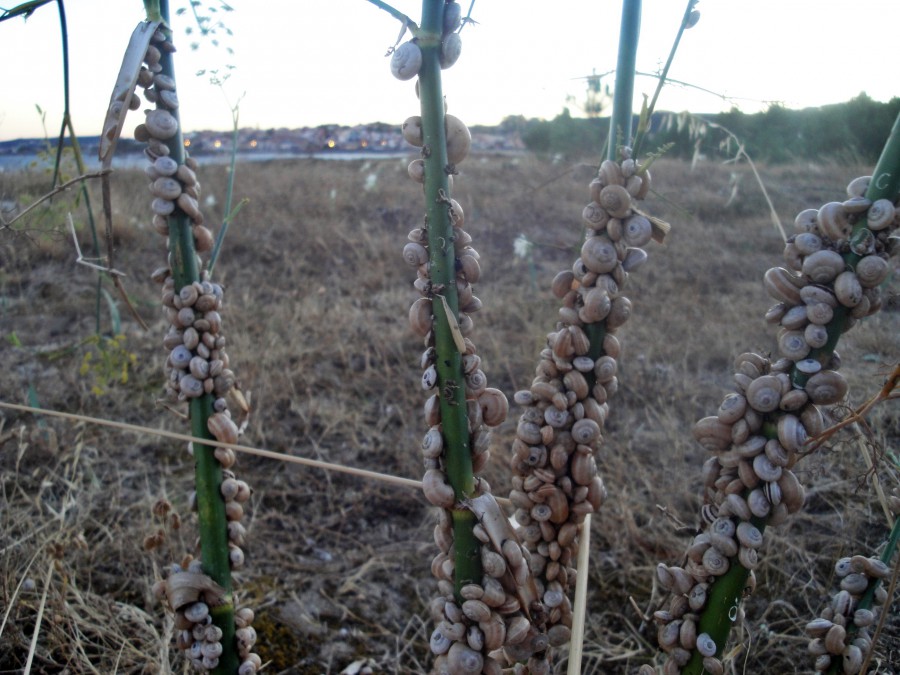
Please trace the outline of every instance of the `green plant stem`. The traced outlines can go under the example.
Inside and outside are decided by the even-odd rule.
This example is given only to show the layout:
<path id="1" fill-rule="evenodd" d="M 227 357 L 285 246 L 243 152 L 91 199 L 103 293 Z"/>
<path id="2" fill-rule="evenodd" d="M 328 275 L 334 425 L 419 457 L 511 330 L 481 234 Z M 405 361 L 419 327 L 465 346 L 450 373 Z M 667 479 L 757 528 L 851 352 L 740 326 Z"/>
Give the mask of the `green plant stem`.
<path id="1" fill-rule="evenodd" d="M 623 0 L 623 7 L 620 31 L 612 116 L 610 125 L 607 158 L 616 161 L 618 148 L 629 144 L 631 139 L 632 117 L 632 105 L 634 90 L 637 45 L 640 32 L 641 8 L 641 0 Z"/>
<path id="2" fill-rule="evenodd" d="M 716 578 L 709 590 L 709 599 L 702 612 L 697 631 L 710 634 L 717 646 L 717 655 L 721 654 L 727 640 L 731 625 L 730 612 L 740 604 L 749 571 L 740 565 L 736 557 L 730 560 L 731 566 L 726 574 Z M 900 189 L 900 116 L 898 116 L 875 169 L 866 197 L 874 201 L 880 198 L 894 199 Z M 829 339 L 825 346 L 811 351 L 809 358 L 817 359 L 823 366 L 831 359 L 840 336 L 845 328 L 849 313 L 846 307 L 839 305 L 832 320 L 827 326 Z M 682 671 L 682 675 L 700 675 L 703 671 L 702 656 L 694 649 L 689 661 Z M 762 432 L 768 439 L 777 438 L 777 417 L 768 416 Z M 792 374 L 792 381 L 795 387 L 803 388 L 809 376 L 794 367 Z M 866 233 L 866 219 L 862 218 L 855 225 L 850 238 L 853 242 Z M 850 250 L 843 256 L 853 270 L 861 256 Z M 888 549 L 892 552 L 900 535 L 900 526 L 896 522 Z M 763 533 L 767 520 L 755 518 L 750 521 Z M 870 602 L 877 583 L 872 583 L 864 596 Z"/>
<path id="3" fill-rule="evenodd" d="M 234 637 L 234 609 L 224 500 L 221 495 L 222 469 L 214 455 L 214 447 L 194 443 L 195 477 L 203 571 L 225 590 L 225 602 L 210 609 L 213 621 L 223 632 L 222 642 L 223 650 L 218 667 L 211 672 L 223 675 L 236 673 L 239 663 Z M 169 235 L 170 263 L 176 290 L 199 279 L 199 268 L 189 218 L 177 209 L 169 218 Z M 211 395 L 205 394 L 190 401 L 191 432 L 193 436 L 206 439 L 212 438 L 207 426 L 207 421 L 213 412 Z M 179 124 L 179 131 L 167 144 L 172 158 L 182 165 L 185 159 L 183 137 Z M 174 80 L 175 72 L 171 53 L 163 51 L 161 60 L 162 72 Z M 168 0 L 160 0 L 160 12 L 167 26 L 169 17 Z M 171 112 L 178 118 L 178 110 Z"/>
<path id="4" fill-rule="evenodd" d="M 418 43 L 422 51 L 423 60 L 419 75 L 419 89 L 424 143 L 426 216 L 430 255 L 430 271 L 433 293 L 432 306 L 442 430 L 444 442 L 447 475 L 459 501 L 473 496 L 475 487 L 469 443 L 462 356 L 454 341 L 449 321 L 458 322 L 458 295 L 456 285 L 454 235 L 449 213 L 449 188 L 445 125 L 439 58 L 444 0 L 423 0 L 422 23 Z M 475 521 L 475 515 L 467 509 L 451 509 L 454 528 L 455 568 L 454 583 L 457 597 L 462 586 L 470 582 L 480 583 L 482 575 L 479 545 L 472 531 Z"/>
<path id="5" fill-rule="evenodd" d="M 646 119 L 642 112 L 642 123 L 637 132 L 633 150 L 633 154 L 636 158 L 639 154 L 641 145 L 646 132 L 649 127 L 653 112 L 662 89 L 667 81 L 667 76 L 680 42 L 680 40 L 689 22 L 691 13 L 698 0 L 688 0 L 686 8 L 674 42 L 662 71 L 659 76 L 657 85 L 650 103 L 646 109 Z"/>
<path id="6" fill-rule="evenodd" d="M 632 116 L 632 105 L 634 86 L 636 54 L 640 31 L 641 0 L 623 0 L 623 7 L 619 38 L 619 46 L 613 107 L 607 150 L 607 159 L 614 161 L 618 160 L 617 153 L 617 142 L 621 140 L 620 145 L 626 145 L 630 140 Z M 585 324 L 584 329 L 590 341 L 589 357 L 595 360 L 605 354 L 602 346 L 607 332 L 605 321 Z M 595 381 L 595 374 L 591 371 L 586 374 L 589 387 L 593 388 Z"/>

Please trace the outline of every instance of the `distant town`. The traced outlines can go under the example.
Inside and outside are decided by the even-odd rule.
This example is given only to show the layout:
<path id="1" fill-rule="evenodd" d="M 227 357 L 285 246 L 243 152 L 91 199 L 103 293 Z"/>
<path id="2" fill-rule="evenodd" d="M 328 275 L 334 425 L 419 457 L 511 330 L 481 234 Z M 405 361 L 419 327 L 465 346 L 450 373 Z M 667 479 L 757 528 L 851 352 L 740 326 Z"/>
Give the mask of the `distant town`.
<path id="1" fill-rule="evenodd" d="M 321 156 L 328 153 L 379 154 L 396 154 L 416 151 L 403 138 L 399 126 L 380 123 L 355 126 L 326 125 L 293 129 L 241 129 L 237 132 L 236 151 L 244 159 L 252 159 L 254 155 L 267 158 L 272 155 L 301 156 Z M 191 154 L 199 159 L 218 156 L 229 157 L 232 151 L 233 132 L 209 131 L 197 131 L 184 134 L 184 144 Z M 519 134 L 514 132 L 507 133 L 499 127 L 473 129 L 472 138 L 473 150 L 488 152 L 524 152 L 525 147 Z M 44 139 L 20 139 L 0 143 L 0 162 L 8 165 L 17 158 L 33 158 L 55 146 L 55 141 Z M 116 156 L 140 153 L 144 146 L 131 138 L 122 138 L 117 147 Z M 99 136 L 78 138 L 84 157 L 96 157 L 99 145 Z"/>

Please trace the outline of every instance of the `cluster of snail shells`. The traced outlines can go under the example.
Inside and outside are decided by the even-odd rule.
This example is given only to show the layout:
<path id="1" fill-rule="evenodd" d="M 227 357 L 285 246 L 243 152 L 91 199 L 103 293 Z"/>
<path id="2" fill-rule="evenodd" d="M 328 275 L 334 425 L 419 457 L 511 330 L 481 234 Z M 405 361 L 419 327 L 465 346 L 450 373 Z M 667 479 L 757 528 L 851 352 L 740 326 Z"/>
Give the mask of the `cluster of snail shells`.
<path id="1" fill-rule="evenodd" d="M 151 207 L 153 214 L 153 228 L 165 237 L 169 234 L 168 216 L 178 211 L 190 218 L 196 251 L 202 253 L 211 250 L 214 243 L 212 232 L 203 225 L 204 219 L 198 203 L 201 187 L 196 175 L 197 164 L 190 156 L 182 166 L 171 158 L 167 142 L 179 132 L 179 122 L 177 114 L 178 102 L 174 80 L 163 73 L 159 63 L 161 51 L 174 52 L 175 47 L 160 30 L 153 37 L 144 58 L 144 64 L 139 73 L 137 83 L 143 90 L 143 96 L 157 107 L 145 111 L 145 121 L 137 126 L 134 131 L 135 139 L 147 144 L 144 151 L 150 162 L 145 171 L 151 181 L 149 188 L 153 196 Z M 139 103 L 139 96 L 133 95 L 132 101 Z"/>
<path id="2" fill-rule="evenodd" d="M 462 9 L 458 2 L 452 0 L 447 2 L 444 7 L 442 32 L 439 59 L 440 67 L 445 70 L 455 64 L 461 53 L 461 39 L 458 32 L 461 25 Z M 393 75 L 400 80 L 410 80 L 418 74 L 422 64 L 422 53 L 417 38 L 413 39 L 402 44 L 392 51 L 391 56 L 390 68 Z"/>
<path id="3" fill-rule="evenodd" d="M 766 318 L 771 323 L 780 325 L 779 346 L 781 353 L 795 361 L 802 362 L 811 351 L 824 346 L 827 341 L 826 325 L 831 321 L 836 309 L 841 307 L 849 314 L 844 329 L 852 327 L 858 320 L 876 313 L 882 305 L 881 285 L 891 273 L 889 258 L 891 251 L 890 238 L 900 222 L 895 205 L 889 199 L 869 200 L 864 197 L 871 177 L 866 176 L 852 180 L 847 188 L 848 199 L 843 202 L 830 202 L 818 209 L 808 209 L 799 213 L 795 220 L 796 233 L 788 239 L 784 252 L 787 268 L 773 268 L 767 271 L 764 280 L 767 292 L 778 302 L 768 310 Z M 853 234 L 854 225 L 865 216 L 867 226 Z M 851 252 L 860 258 L 849 266 L 843 256 Z"/>
<path id="4" fill-rule="evenodd" d="M 225 601 L 223 589 L 203 572 L 200 559 L 190 559 L 183 565 L 173 563 L 167 577 L 154 585 L 154 594 L 173 611 L 176 646 L 183 651 L 192 665 L 198 670 L 207 671 L 217 667 L 223 651 L 222 630 L 211 621 L 210 608 Z M 251 609 L 245 607 L 235 610 L 235 638 L 242 664 L 237 672 L 241 675 L 253 675 L 261 666 L 261 658 L 251 650 L 257 638 L 251 624 L 255 615 Z"/>
<path id="5" fill-rule="evenodd" d="M 862 664 L 870 654 L 873 644 L 871 631 L 878 621 L 889 594 L 880 582 L 873 595 L 874 604 L 871 609 L 858 607 L 860 600 L 871 584 L 887 578 L 891 575 L 891 569 L 879 559 L 856 555 L 839 559 L 835 565 L 835 572 L 840 581 L 840 589 L 833 597 L 830 604 L 823 609 L 819 617 L 809 622 L 804 629 L 811 638 L 807 649 L 815 661 L 815 671 L 820 672 L 830 669 L 833 659 L 840 659 L 843 672 L 847 675 L 855 675 L 860 672 Z"/>
<path id="6" fill-rule="evenodd" d="M 622 163 L 605 160 L 590 187 L 593 201 L 583 210 L 588 236 L 572 269 L 561 272 L 553 279 L 552 291 L 562 302 L 557 330 L 549 334 L 530 388 L 516 393 L 514 401 L 523 408 L 512 449 L 513 490 L 510 495 L 521 536 L 531 553 L 532 569 L 548 595 L 562 588 L 563 608 L 569 608 L 568 587 L 574 582 L 578 527 L 587 514 L 598 511 L 607 494 L 595 462 L 609 408 L 608 400 L 617 390 L 618 328 L 628 320 L 632 303 L 620 292 L 629 272 L 647 257 L 642 248 L 652 237 L 651 221 L 635 212 L 632 202 L 642 198 L 650 188 L 650 173 L 641 170 L 625 148 Z M 595 360 L 588 355 L 591 347 L 585 325 L 605 321 L 604 353 Z M 564 610 L 558 619 L 569 628 L 569 613 Z M 551 610 L 551 625 L 556 618 Z"/>
<path id="7" fill-rule="evenodd" d="M 529 553 L 516 539 L 506 539 L 499 551 L 495 550 L 481 524 L 475 526 L 475 534 L 481 543 L 481 553 L 484 575 L 480 583 L 467 584 L 461 588 L 462 603 L 457 602 L 453 593 L 454 563 L 452 521 L 449 511 L 442 509 L 433 534 L 440 553 L 432 560 L 432 573 L 438 580 L 440 594 L 430 603 L 430 610 L 435 626 L 430 639 L 430 649 L 436 656 L 432 672 L 451 675 L 478 674 L 492 675 L 499 674 L 503 663 L 527 662 L 530 675 L 539 675 L 547 671 L 540 655 L 546 649 L 550 641 L 559 639 L 558 631 L 548 634 L 540 631 L 529 618 L 517 594 L 517 587 L 524 585 L 529 573 Z"/>

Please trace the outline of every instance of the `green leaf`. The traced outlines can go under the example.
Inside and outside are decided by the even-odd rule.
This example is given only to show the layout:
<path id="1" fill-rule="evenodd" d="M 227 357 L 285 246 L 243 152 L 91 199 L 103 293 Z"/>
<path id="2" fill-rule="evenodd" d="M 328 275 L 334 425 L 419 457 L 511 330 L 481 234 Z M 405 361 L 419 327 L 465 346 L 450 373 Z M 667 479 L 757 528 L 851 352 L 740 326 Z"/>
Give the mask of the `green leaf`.
<path id="1" fill-rule="evenodd" d="M 117 335 L 121 333 L 121 320 L 119 311 L 112 297 L 104 287 L 101 291 L 108 305 L 113 334 Z"/>

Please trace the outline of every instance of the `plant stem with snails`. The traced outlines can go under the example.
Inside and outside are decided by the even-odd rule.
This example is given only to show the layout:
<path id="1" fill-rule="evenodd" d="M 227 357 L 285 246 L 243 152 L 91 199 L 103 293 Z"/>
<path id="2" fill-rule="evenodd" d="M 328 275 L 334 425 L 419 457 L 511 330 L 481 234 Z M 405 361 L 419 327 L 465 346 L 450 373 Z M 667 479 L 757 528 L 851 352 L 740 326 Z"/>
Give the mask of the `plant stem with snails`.
<path id="1" fill-rule="evenodd" d="M 698 621 L 698 631 L 708 634 L 717 646 L 717 655 L 722 653 L 734 618 L 732 614 L 740 604 L 750 572 L 734 557 L 727 572 L 716 579 L 709 589 L 709 599 Z M 900 191 L 900 115 L 898 117 L 874 171 L 865 196 L 873 202 L 878 199 L 885 198 L 894 201 Z M 810 350 L 807 360 L 816 360 L 822 367 L 826 367 L 833 355 L 840 336 L 848 327 L 851 311 L 841 303 L 836 305 L 833 319 L 826 325 L 828 340 L 824 346 Z M 866 217 L 860 217 L 849 235 L 849 249 L 842 255 L 849 270 L 855 270 L 857 262 L 865 255 L 865 251 L 860 252 L 858 243 L 873 234 L 867 228 Z M 685 675 L 699 675 L 704 672 L 703 655 L 695 648 L 690 659 L 681 672 Z M 761 433 L 768 439 L 778 439 L 777 425 L 779 417 L 784 413 L 766 414 Z M 790 375 L 794 389 L 802 389 L 811 375 L 799 369 L 795 363 Z M 762 533 L 769 518 L 755 518 L 751 521 Z M 878 582 L 873 582 L 865 596 L 870 603 Z M 898 527 L 896 523 L 890 540 L 896 545 Z M 835 669 L 839 660 L 832 659 Z M 748 489 L 743 496 L 747 497 Z"/>
<path id="2" fill-rule="evenodd" d="M 620 27 L 619 44 L 613 107 L 607 149 L 607 159 L 614 161 L 618 159 L 618 148 L 630 145 L 632 122 L 632 104 L 636 64 L 636 53 L 640 34 L 641 0 L 623 0 L 622 18 Z M 606 333 L 606 323 L 602 321 L 589 323 L 585 327 L 585 331 L 589 338 L 591 347 L 588 356 L 595 360 L 605 355 L 602 346 Z M 593 387 L 595 379 L 593 371 L 586 374 L 589 387 Z"/>
<path id="3" fill-rule="evenodd" d="M 447 473 L 458 502 L 474 495 L 475 484 L 468 438 L 468 426 L 462 356 L 456 345 L 451 327 L 457 325 L 459 312 L 452 225 L 449 213 L 449 198 L 448 161 L 439 59 L 444 5 L 443 0 L 423 0 L 422 21 L 418 43 L 422 53 L 422 65 L 419 74 L 420 99 L 424 145 L 426 214 L 430 257 L 430 274 L 435 296 L 433 306 L 436 361 L 440 394 L 441 421 L 446 451 Z M 479 544 L 473 533 L 476 518 L 469 509 L 452 509 L 455 557 L 454 587 L 458 598 L 461 587 L 467 583 L 480 582 L 482 575 Z"/>
<path id="4" fill-rule="evenodd" d="M 225 603 L 209 608 L 213 621 L 223 632 L 221 640 L 223 648 L 215 673 L 235 673 L 239 663 L 234 641 L 234 609 L 224 500 L 221 495 L 222 468 L 214 456 L 214 447 L 193 443 L 199 529 L 203 571 L 225 590 Z M 189 217 L 177 209 L 169 218 L 169 247 L 171 258 L 171 271 L 177 288 L 181 288 L 201 279 Z M 213 438 L 206 424 L 213 411 L 213 400 L 209 393 L 190 400 L 191 433 L 195 437 L 209 439 Z M 184 164 L 185 158 L 182 132 L 179 124 L 178 132 L 166 142 L 172 158 L 180 165 Z M 163 73 L 174 80 L 175 74 L 172 53 L 163 51 L 160 60 Z M 168 26 L 168 0 L 159 0 L 159 13 Z M 172 114 L 178 117 L 178 111 L 173 109 Z"/>

